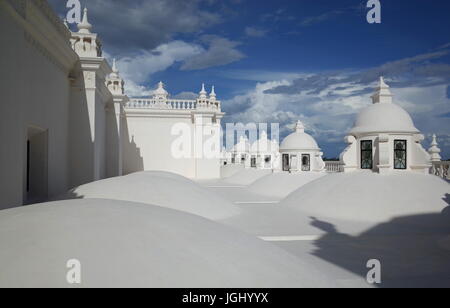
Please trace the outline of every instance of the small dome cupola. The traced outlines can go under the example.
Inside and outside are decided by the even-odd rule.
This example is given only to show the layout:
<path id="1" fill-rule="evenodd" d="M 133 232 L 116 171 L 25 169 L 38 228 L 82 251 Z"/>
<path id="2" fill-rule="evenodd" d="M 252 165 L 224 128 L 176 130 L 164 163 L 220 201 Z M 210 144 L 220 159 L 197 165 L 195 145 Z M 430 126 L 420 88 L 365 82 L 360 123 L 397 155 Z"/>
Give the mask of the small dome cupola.
<path id="1" fill-rule="evenodd" d="M 294 132 L 285 138 L 282 142 L 280 148 L 281 151 L 304 150 L 320 150 L 319 146 L 313 137 L 305 132 L 305 127 L 301 121 L 298 121 L 295 125 Z"/>
<path id="2" fill-rule="evenodd" d="M 161 100 L 167 100 L 169 95 L 169 94 L 164 88 L 164 83 L 161 81 L 160 81 L 157 88 L 153 93 L 153 95 L 154 99 Z"/>
<path id="3" fill-rule="evenodd" d="M 376 91 L 372 97 L 373 104 L 365 108 L 357 115 L 355 123 L 349 135 L 357 136 L 365 134 L 382 133 L 419 133 L 419 130 L 415 126 L 411 117 L 408 112 L 398 105 L 393 103 L 393 96 L 388 85 L 384 81 L 383 77 L 381 77 Z"/>

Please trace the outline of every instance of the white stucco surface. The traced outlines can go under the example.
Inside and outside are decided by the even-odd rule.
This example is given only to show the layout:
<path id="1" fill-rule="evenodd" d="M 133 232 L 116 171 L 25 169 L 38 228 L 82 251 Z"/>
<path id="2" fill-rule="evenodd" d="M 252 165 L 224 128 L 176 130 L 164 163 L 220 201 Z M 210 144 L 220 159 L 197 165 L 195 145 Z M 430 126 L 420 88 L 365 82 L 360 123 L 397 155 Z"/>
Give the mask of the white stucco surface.
<path id="1" fill-rule="evenodd" d="M 92 199 L 50 203 L 9 210 L 0 212 L 0 245 L 9 249 L 0 249 L 0 286 L 14 287 L 70 287 L 66 280 L 66 262 L 71 259 L 80 260 L 82 268 L 81 287 L 228 287 L 330 287 L 337 286 L 333 279 L 317 270 L 312 262 L 306 263 L 281 249 L 250 236 L 210 221 L 184 213 L 159 207 L 128 202 Z"/>
<path id="2" fill-rule="evenodd" d="M 291 174 L 283 172 L 271 174 L 257 180 L 248 187 L 248 190 L 253 193 L 281 200 L 288 196 L 291 193 L 310 182 L 314 181 L 326 175 L 326 173 L 310 173 L 312 172 L 302 173 L 298 174 L 298 173 Z"/>
<path id="3" fill-rule="evenodd" d="M 187 178 L 172 173 L 153 171 L 140 172 L 121 177 L 112 178 L 99 181 L 84 185 L 73 189 L 67 194 L 59 198 L 90 198 L 111 199 L 138 202 L 170 208 L 197 215 L 213 220 L 226 218 L 239 214 L 239 209 L 235 208 L 231 203 L 210 192 Z"/>
<path id="4" fill-rule="evenodd" d="M 317 215 L 321 218 L 331 218 L 352 221 L 375 222 L 385 221 L 401 216 L 436 213 L 443 211 L 448 205 L 445 199 L 450 192 L 450 184 L 435 176 L 410 173 L 400 173 L 382 176 L 371 172 L 357 172 L 353 174 L 331 174 L 302 187 L 283 201 L 281 205 L 295 209 L 311 215 Z"/>

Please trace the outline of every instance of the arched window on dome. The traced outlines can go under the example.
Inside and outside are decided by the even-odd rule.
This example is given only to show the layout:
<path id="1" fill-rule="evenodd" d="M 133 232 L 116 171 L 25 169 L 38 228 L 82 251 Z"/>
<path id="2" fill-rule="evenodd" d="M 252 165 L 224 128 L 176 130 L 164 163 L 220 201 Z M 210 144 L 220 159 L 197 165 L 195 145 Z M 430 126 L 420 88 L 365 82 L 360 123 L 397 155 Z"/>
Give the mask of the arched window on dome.
<path id="1" fill-rule="evenodd" d="M 302 167 L 301 165 L 302 171 L 310 171 L 311 167 L 310 169 L 310 156 L 309 154 L 305 154 L 303 155 L 302 156 Z"/>
<path id="2" fill-rule="evenodd" d="M 361 169 L 365 169 L 372 170 L 373 168 L 373 142 L 370 140 L 365 140 L 361 141 Z"/>
<path id="3" fill-rule="evenodd" d="M 394 143 L 394 169 L 403 170 L 407 169 L 407 141 L 405 140 L 395 140 Z"/>
<path id="4" fill-rule="evenodd" d="M 282 163 L 283 171 L 290 171 L 290 159 L 289 154 L 283 154 L 282 159 Z"/>

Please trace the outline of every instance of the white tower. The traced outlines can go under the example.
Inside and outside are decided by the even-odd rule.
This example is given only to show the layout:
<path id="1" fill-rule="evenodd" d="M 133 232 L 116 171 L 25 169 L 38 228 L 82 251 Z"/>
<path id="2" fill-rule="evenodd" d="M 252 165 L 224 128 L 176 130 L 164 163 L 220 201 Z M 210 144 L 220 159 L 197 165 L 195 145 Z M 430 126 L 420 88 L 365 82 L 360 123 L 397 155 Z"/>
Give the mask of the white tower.
<path id="1" fill-rule="evenodd" d="M 110 91 L 113 95 L 124 95 L 124 82 L 122 78 L 120 77 L 118 67 L 117 69 L 116 59 L 114 59 L 113 62 L 112 72 L 107 78 L 107 86 Z"/>
<path id="2" fill-rule="evenodd" d="M 72 47 L 75 51 L 80 57 L 101 57 L 102 55 L 101 43 L 98 38 L 97 34 L 91 32 L 92 26 L 88 20 L 88 9 L 85 7 L 82 20 L 77 26 L 79 32 L 73 32 L 71 40 Z"/>

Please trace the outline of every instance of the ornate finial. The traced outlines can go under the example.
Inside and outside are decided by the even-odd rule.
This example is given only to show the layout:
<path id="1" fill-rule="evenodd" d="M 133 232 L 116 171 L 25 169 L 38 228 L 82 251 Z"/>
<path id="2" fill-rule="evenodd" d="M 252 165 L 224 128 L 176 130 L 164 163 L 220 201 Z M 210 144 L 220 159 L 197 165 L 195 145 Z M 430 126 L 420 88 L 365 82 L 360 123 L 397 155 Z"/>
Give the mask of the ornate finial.
<path id="1" fill-rule="evenodd" d="M 212 101 L 216 100 L 217 96 L 215 92 L 215 86 L 212 86 L 212 90 L 210 94 L 210 100 L 214 100 Z"/>
<path id="2" fill-rule="evenodd" d="M 300 120 L 298 120 L 295 127 L 295 131 L 298 133 L 304 133 L 305 129 L 304 125 L 303 124 Z"/>
<path id="3" fill-rule="evenodd" d="M 169 94 L 164 88 L 164 83 L 161 81 L 160 81 L 156 90 L 154 91 L 153 92 L 153 97 L 159 100 L 167 100 L 169 96 Z"/>
<path id="4" fill-rule="evenodd" d="M 431 157 L 431 161 L 434 162 L 441 161 L 441 155 L 440 157 L 441 150 L 438 146 L 437 138 L 435 134 L 433 134 L 432 139 L 432 141 L 430 149 L 428 151 Z"/>
<path id="5" fill-rule="evenodd" d="M 372 95 L 373 104 L 382 103 L 392 103 L 392 98 L 393 96 L 390 90 L 390 87 L 386 83 L 383 76 L 381 76 L 379 80 L 379 84 L 373 96 Z"/>
<path id="6" fill-rule="evenodd" d="M 202 88 L 199 94 L 199 98 L 202 99 L 206 99 L 207 97 L 207 93 L 205 89 L 205 85 L 203 82 L 202 87 Z"/>
<path id="7" fill-rule="evenodd" d="M 89 34 L 91 33 L 92 25 L 89 23 L 88 18 L 88 10 L 86 7 L 84 10 L 83 17 L 82 21 L 77 26 L 79 30 L 79 33 Z"/>
<path id="8" fill-rule="evenodd" d="M 119 71 L 117 67 L 116 61 L 115 57 L 113 60 L 113 64 L 112 71 L 115 73 L 119 73 Z"/>

